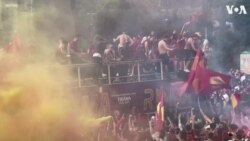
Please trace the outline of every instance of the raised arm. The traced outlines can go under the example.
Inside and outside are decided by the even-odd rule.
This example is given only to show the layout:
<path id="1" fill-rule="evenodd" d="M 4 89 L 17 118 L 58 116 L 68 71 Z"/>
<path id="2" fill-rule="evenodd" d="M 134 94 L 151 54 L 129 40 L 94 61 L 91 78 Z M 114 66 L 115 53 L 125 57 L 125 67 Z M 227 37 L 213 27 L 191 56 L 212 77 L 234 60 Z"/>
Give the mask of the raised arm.
<path id="1" fill-rule="evenodd" d="M 167 119 L 169 122 L 171 127 L 174 127 L 174 125 L 170 118 L 168 116 Z"/>
<path id="2" fill-rule="evenodd" d="M 178 127 L 182 132 L 183 128 L 181 121 L 181 112 L 178 116 Z"/>
<path id="3" fill-rule="evenodd" d="M 192 129 L 194 130 L 195 119 L 194 108 L 191 108 L 191 119 L 190 117 L 191 121 Z"/>
<path id="4" fill-rule="evenodd" d="M 180 103 L 178 101 L 177 104 L 175 106 L 175 112 L 174 115 L 176 119 L 178 115 L 178 111 Z"/>
<path id="5" fill-rule="evenodd" d="M 117 37 L 113 39 L 114 44 L 115 43 L 119 40 L 121 35 L 117 36 Z"/>
<path id="6" fill-rule="evenodd" d="M 132 119 L 132 115 L 129 115 L 128 126 L 129 126 L 129 130 L 132 131 L 134 126 L 133 127 Z"/>
<path id="7" fill-rule="evenodd" d="M 201 108 L 199 98 L 198 99 L 198 103 L 199 109 L 205 121 L 207 121 L 210 125 L 212 122 L 212 120 L 205 114 Z"/>
<path id="8" fill-rule="evenodd" d="M 149 129 L 151 134 L 153 134 L 154 133 L 153 124 L 152 122 L 154 121 L 151 121 L 155 119 L 153 117 L 149 122 Z"/>

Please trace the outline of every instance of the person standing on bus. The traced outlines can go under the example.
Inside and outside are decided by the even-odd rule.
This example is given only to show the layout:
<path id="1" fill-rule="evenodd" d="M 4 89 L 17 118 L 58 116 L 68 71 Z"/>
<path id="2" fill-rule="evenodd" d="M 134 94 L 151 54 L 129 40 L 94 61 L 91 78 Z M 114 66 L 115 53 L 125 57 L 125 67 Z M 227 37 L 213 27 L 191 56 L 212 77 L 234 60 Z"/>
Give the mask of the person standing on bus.
<path id="1" fill-rule="evenodd" d="M 117 37 L 117 38 L 113 40 L 115 42 L 113 43 L 118 42 L 118 55 L 121 56 L 121 53 L 122 51 L 126 53 L 127 54 L 129 50 L 129 47 L 133 45 L 133 41 L 131 37 L 124 32 L 122 34 Z"/>
<path id="2" fill-rule="evenodd" d="M 170 39 L 165 35 L 159 42 L 158 44 L 159 58 L 162 60 L 164 72 L 167 72 L 169 68 L 168 69 L 170 60 L 169 57 L 170 51 L 174 50 L 171 48 L 170 47 Z"/>

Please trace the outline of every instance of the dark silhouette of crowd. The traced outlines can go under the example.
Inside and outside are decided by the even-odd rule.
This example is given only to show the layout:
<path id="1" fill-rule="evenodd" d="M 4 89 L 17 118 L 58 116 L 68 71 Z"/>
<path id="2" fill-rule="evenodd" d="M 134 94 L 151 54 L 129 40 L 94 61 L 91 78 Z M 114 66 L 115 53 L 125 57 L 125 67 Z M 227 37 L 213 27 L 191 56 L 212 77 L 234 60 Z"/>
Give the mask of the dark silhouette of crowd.
<path id="1" fill-rule="evenodd" d="M 170 109 L 166 112 L 166 119 L 167 119 L 164 123 L 164 127 L 161 131 L 155 130 L 155 116 L 152 116 L 139 113 L 122 114 L 117 111 L 114 113 L 113 120 L 107 124 L 103 124 L 99 131 L 104 133 L 101 135 L 103 140 L 116 140 L 127 141 L 125 140 L 134 141 L 167 141 L 227 141 L 234 140 L 238 141 L 245 140 L 249 140 L 250 135 L 249 126 L 249 115 L 242 115 L 240 120 L 246 124 L 239 125 L 232 123 L 228 119 L 221 117 L 214 117 L 210 119 L 204 115 L 197 112 L 199 110 L 193 108 L 184 111 L 176 105 L 176 108 Z M 248 120 L 248 123 L 245 121 Z M 170 111 L 174 111 L 173 113 Z"/>
<path id="2" fill-rule="evenodd" d="M 190 105 L 186 105 L 180 104 L 187 99 L 183 98 L 175 105 L 169 105 L 169 101 L 165 101 L 165 119 L 163 129 L 159 131 L 156 127 L 157 122 L 155 114 L 153 113 L 146 114 L 138 111 L 134 106 L 130 112 L 115 110 L 113 114 L 113 119 L 107 123 L 103 124 L 99 131 L 101 136 L 103 140 L 139 141 L 232 141 L 246 141 L 250 140 L 250 109 L 249 111 L 250 91 L 250 75 L 243 73 L 236 69 L 232 69 L 229 73 L 232 77 L 232 88 L 228 90 L 225 89 L 213 92 L 208 98 L 201 98 L 201 103 L 194 100 L 192 102 L 194 107 L 190 107 Z M 238 93 L 242 96 L 237 107 L 233 109 L 230 98 L 234 93 Z"/>

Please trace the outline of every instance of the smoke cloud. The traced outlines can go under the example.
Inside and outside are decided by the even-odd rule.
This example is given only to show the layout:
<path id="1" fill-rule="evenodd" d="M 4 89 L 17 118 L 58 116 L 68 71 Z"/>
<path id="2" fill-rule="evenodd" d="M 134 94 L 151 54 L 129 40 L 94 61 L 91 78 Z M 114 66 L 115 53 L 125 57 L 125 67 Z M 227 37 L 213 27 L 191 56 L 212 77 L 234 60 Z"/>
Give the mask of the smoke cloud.
<path id="1" fill-rule="evenodd" d="M 91 105 L 86 98 L 73 93 L 71 89 L 66 84 L 73 79 L 70 70 L 64 67 L 57 66 L 53 58 L 53 52 L 57 45 L 56 41 L 59 35 L 65 32 L 64 28 L 57 25 L 65 25 L 58 22 L 53 22 L 58 20 L 57 14 L 60 12 L 55 8 L 39 10 L 32 13 L 20 11 L 18 15 L 11 17 L 14 19 L 9 23 L 12 27 L 13 31 L 11 34 L 13 38 L 12 45 L 19 48 L 19 51 L 13 50 L 6 52 L 1 50 L 0 63 L 1 70 L 0 73 L 0 141 L 73 141 L 92 140 L 91 136 L 100 125 L 103 122 L 110 119 L 112 117 L 104 117 L 99 119 L 95 119 L 96 115 L 92 110 Z"/>

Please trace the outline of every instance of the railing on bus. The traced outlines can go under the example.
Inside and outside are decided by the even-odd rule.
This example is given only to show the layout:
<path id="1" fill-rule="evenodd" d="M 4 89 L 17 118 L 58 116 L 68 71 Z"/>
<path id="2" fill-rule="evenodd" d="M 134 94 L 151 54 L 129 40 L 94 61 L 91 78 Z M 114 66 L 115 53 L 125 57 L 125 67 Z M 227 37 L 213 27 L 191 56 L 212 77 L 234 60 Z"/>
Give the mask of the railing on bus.
<path id="1" fill-rule="evenodd" d="M 117 82 L 112 82 L 114 81 L 111 80 L 117 78 L 134 78 L 135 81 L 133 81 L 132 82 L 141 82 L 157 80 L 164 80 L 164 77 L 163 64 L 161 60 L 152 60 L 148 61 L 125 61 L 121 62 L 111 63 L 106 64 L 106 65 L 108 72 L 107 71 L 108 84 L 112 84 Z M 123 76 L 116 76 L 112 76 L 111 72 L 113 68 L 119 69 L 119 65 L 120 67 L 121 65 L 127 65 L 128 70 L 124 72 L 126 72 L 128 71 L 127 75 Z M 130 80 L 127 80 L 126 83 L 130 82 L 132 81 Z M 150 69 L 148 70 L 144 71 L 146 70 L 144 69 Z M 124 83 L 122 82 L 118 82 L 119 83 Z M 120 72 L 118 71 L 117 71 L 118 73 Z M 126 66 L 125 67 L 126 70 Z"/>
<path id="2" fill-rule="evenodd" d="M 60 66 L 69 69 L 73 76 L 74 80 L 73 80 L 68 84 L 74 87 L 81 87 L 99 85 L 108 85 L 126 83 L 132 83 L 150 81 L 164 80 L 164 73 L 163 68 L 164 68 L 163 64 L 161 60 L 152 60 L 148 61 L 122 61 L 103 64 L 102 65 L 93 63 L 76 64 Z"/>
<path id="3" fill-rule="evenodd" d="M 103 65 L 92 63 L 76 64 L 66 65 L 60 66 L 69 69 L 73 76 L 74 80 L 70 81 L 69 85 L 73 87 L 83 87 L 101 85 L 110 85 L 114 84 L 131 83 L 153 81 L 165 80 L 166 79 L 166 75 L 176 75 L 174 73 L 169 72 L 166 74 L 164 71 L 164 66 L 162 61 L 158 59 L 154 59 L 156 60 L 140 61 L 123 61 L 101 64 Z M 126 69 L 124 75 L 121 75 L 121 71 L 124 71 L 123 68 Z"/>

